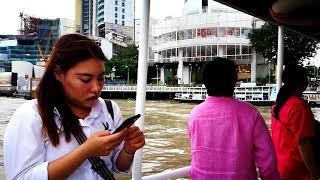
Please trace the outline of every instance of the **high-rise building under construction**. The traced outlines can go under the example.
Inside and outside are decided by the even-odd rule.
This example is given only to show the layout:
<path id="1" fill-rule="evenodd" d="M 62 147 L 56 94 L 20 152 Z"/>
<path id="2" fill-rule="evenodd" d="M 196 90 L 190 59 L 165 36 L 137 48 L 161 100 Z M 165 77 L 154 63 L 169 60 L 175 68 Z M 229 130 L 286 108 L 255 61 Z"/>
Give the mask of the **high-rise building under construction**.
<path id="1" fill-rule="evenodd" d="M 0 72 L 3 71 L 10 72 L 12 67 L 12 61 L 24 61 L 29 62 L 34 65 L 40 62 L 45 62 L 48 58 L 54 44 L 58 38 L 62 35 L 74 32 L 73 21 L 66 19 L 61 18 L 51 19 L 43 19 L 27 15 L 21 12 L 20 15 L 20 24 L 19 35 L 4 35 L 0 36 Z"/>

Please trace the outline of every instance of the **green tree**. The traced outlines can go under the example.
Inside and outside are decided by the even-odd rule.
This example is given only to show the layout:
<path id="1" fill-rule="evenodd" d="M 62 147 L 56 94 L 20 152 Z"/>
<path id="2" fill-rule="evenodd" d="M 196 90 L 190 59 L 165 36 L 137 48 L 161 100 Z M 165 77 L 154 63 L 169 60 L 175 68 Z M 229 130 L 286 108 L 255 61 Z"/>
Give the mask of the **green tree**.
<path id="1" fill-rule="evenodd" d="M 319 42 L 312 39 L 304 36 L 292 31 L 285 29 L 284 34 L 284 64 L 290 63 L 301 64 L 305 58 L 313 57 L 317 49 L 317 45 Z M 265 58 L 275 64 L 277 57 L 278 27 L 275 25 L 269 23 L 265 23 L 261 28 L 254 29 L 247 35 L 250 40 L 252 45 L 258 53 L 262 54 Z"/>
<path id="2" fill-rule="evenodd" d="M 118 53 L 109 60 L 106 61 L 105 65 L 106 73 L 109 74 L 111 73 L 113 67 L 115 70 L 115 75 L 120 77 L 116 80 L 127 81 L 127 76 L 129 71 L 129 74 L 130 82 L 136 82 L 137 73 L 138 57 L 138 50 L 136 46 L 132 45 L 129 46 L 118 51 Z"/>

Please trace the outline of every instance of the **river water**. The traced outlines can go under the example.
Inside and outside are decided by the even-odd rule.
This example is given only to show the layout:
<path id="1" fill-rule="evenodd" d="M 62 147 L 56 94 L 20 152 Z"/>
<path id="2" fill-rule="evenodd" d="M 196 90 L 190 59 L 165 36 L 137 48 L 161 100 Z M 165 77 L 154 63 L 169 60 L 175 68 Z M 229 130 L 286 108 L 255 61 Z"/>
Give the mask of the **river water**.
<path id="1" fill-rule="evenodd" d="M 144 133 L 146 137 L 146 144 L 143 150 L 143 176 L 148 175 L 182 167 L 190 165 L 190 159 L 191 161 L 189 144 L 187 134 L 187 122 L 189 111 L 197 104 L 182 103 L 171 101 L 146 101 L 145 125 L 145 129 Z M 21 98 L 14 98 L 0 97 L 0 179 L 4 179 L 3 158 L 3 137 L 4 131 L 9 120 L 16 108 L 20 106 L 25 100 Z M 123 100 L 115 99 L 121 109 L 124 118 L 134 115 L 135 109 L 135 100 Z M 270 107 L 257 107 L 269 126 L 270 124 Z M 320 109 L 312 109 L 316 117 L 320 115 Z M 132 179 L 128 177 L 119 176 L 119 179 Z"/>

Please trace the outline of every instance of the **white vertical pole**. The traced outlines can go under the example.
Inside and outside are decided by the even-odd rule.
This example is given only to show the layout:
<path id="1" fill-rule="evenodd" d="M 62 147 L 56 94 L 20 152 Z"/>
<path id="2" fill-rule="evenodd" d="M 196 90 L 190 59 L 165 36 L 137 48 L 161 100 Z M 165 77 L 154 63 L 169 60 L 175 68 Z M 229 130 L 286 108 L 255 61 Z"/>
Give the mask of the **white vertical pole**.
<path id="1" fill-rule="evenodd" d="M 177 74 L 178 80 L 178 84 L 183 84 L 183 49 L 180 48 L 178 51 L 178 65 Z"/>
<path id="2" fill-rule="evenodd" d="M 277 78 L 276 85 L 277 83 L 276 89 L 277 93 L 278 93 L 282 85 L 282 79 L 283 66 L 284 48 L 284 31 L 283 26 L 278 26 L 278 45 L 277 62 Z"/>
<path id="3" fill-rule="evenodd" d="M 158 80 L 159 80 L 158 71 L 158 65 L 156 65 L 156 77 L 157 79 L 156 78 L 157 86 L 159 85 L 159 81 Z"/>
<path id="4" fill-rule="evenodd" d="M 93 1 L 91 0 L 89 0 L 89 31 L 89 35 L 92 35 L 92 16 L 90 16 L 92 14 L 92 10 L 94 9 L 91 9 Z"/>
<path id="5" fill-rule="evenodd" d="M 160 82 L 161 84 L 165 84 L 165 68 L 164 67 L 160 67 Z"/>
<path id="6" fill-rule="evenodd" d="M 93 0 L 92 3 L 93 3 L 92 6 L 92 22 L 91 27 L 92 31 L 91 35 L 94 36 L 96 36 L 96 31 L 97 27 L 96 23 L 97 25 L 96 21 L 97 15 L 97 0 Z"/>
<path id="7" fill-rule="evenodd" d="M 136 24 L 135 26 L 135 19 L 136 21 L 135 16 L 135 2 L 136 4 L 135 0 L 133 0 L 133 45 L 137 45 L 136 44 L 135 40 L 136 41 L 135 37 L 136 29 L 135 30 L 136 26 L 135 28 Z"/>
<path id="8" fill-rule="evenodd" d="M 256 81 L 257 64 L 256 56 L 256 52 L 253 48 L 252 51 L 253 51 L 252 55 L 251 70 L 251 82 L 255 83 Z"/>
<path id="9" fill-rule="evenodd" d="M 127 85 L 129 85 L 129 67 L 127 65 Z"/>
<path id="10" fill-rule="evenodd" d="M 270 77 L 271 79 L 270 75 L 271 77 L 271 71 L 270 73 L 271 69 L 270 63 L 271 63 L 269 59 L 268 61 L 268 67 L 269 73 L 268 71 L 269 77 L 269 85 L 270 83 Z"/>
<path id="11" fill-rule="evenodd" d="M 149 29 L 150 7 L 150 0 L 142 0 L 142 18 L 140 30 L 140 43 L 139 47 L 138 68 L 137 88 L 136 97 L 136 109 L 135 113 L 137 114 L 141 114 L 141 118 L 135 123 L 141 130 L 144 130 L 144 117 L 145 111 L 146 89 L 147 76 L 148 58 L 148 43 Z M 140 180 L 142 176 L 142 148 L 135 153 L 134 163 L 133 161 L 132 179 L 136 180 Z"/>
<path id="12" fill-rule="evenodd" d="M 191 88 L 191 85 L 192 81 L 191 83 L 192 77 L 192 66 L 193 65 L 189 64 L 189 85 Z"/>
<path id="13" fill-rule="evenodd" d="M 222 57 L 226 54 L 224 54 L 224 49 L 222 48 L 224 48 L 222 45 L 218 45 L 218 49 L 217 47 L 218 51 L 218 57 Z"/>

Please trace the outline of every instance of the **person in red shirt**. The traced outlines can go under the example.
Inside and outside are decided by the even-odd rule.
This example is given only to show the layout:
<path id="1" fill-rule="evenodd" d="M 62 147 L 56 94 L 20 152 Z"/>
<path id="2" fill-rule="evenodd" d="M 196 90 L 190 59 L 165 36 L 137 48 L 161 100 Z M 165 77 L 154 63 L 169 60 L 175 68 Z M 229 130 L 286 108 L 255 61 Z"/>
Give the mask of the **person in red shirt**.
<path id="1" fill-rule="evenodd" d="M 278 93 L 276 102 L 272 109 L 271 123 L 272 133 L 272 138 L 276 151 L 278 163 L 278 169 L 283 180 L 299 180 L 320 179 L 320 170 L 315 161 L 313 147 L 313 145 L 310 140 L 315 134 L 313 122 L 314 117 L 310 108 L 306 102 L 301 97 L 306 88 L 308 83 L 307 72 L 302 66 L 296 65 L 288 65 L 284 68 L 282 79 L 284 84 Z"/>

